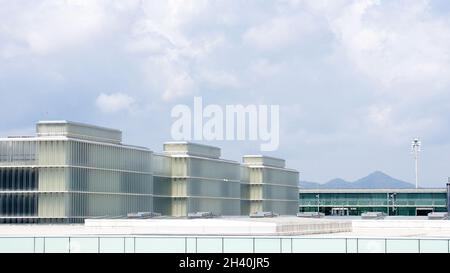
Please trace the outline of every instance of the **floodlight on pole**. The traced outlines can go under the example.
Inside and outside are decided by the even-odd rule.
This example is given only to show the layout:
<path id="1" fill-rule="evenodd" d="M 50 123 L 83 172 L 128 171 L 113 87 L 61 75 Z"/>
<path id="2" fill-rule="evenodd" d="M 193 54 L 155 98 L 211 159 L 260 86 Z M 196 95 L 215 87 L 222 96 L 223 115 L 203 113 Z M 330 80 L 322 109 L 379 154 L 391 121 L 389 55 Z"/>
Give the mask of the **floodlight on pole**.
<path id="1" fill-rule="evenodd" d="M 418 160 L 420 149 L 421 143 L 418 138 L 415 138 L 412 142 L 412 152 L 414 156 L 415 162 L 415 178 L 416 188 L 418 188 Z"/>

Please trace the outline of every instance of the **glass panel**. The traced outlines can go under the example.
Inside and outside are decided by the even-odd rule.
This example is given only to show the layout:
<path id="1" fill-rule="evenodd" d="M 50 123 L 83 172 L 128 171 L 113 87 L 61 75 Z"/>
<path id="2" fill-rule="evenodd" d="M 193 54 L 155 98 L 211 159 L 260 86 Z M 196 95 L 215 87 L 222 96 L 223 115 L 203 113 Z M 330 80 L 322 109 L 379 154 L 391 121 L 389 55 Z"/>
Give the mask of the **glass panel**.
<path id="1" fill-rule="evenodd" d="M 210 198 L 194 197 L 190 197 L 188 201 L 189 205 L 188 205 L 190 212 L 201 211 L 210 211 L 216 214 L 221 215 L 240 215 L 240 199 L 232 199 Z"/>
<path id="2" fill-rule="evenodd" d="M 253 239 L 249 238 L 224 238 L 224 253 L 252 253 L 253 251 Z"/>
<path id="3" fill-rule="evenodd" d="M 238 169 L 240 167 L 239 164 L 232 162 L 227 162 L 218 160 L 198 158 L 189 158 L 189 167 L 188 174 L 189 176 L 198 177 L 213 178 L 221 180 L 221 179 L 226 178 L 230 180 L 239 180 L 240 173 Z"/>
<path id="4" fill-rule="evenodd" d="M 34 238 L 0 238 L 0 253 L 34 253 Z"/>
<path id="5" fill-rule="evenodd" d="M 197 238 L 197 253 L 222 253 L 222 239 L 220 238 Z"/>
<path id="6" fill-rule="evenodd" d="M 281 239 L 282 250 L 281 248 L 282 253 L 290 253 L 292 252 L 292 248 L 291 239 L 283 239 L 285 238 Z"/>
<path id="7" fill-rule="evenodd" d="M 414 240 L 398 239 L 399 240 L 394 239 L 390 239 L 388 240 L 387 241 L 387 253 L 418 253 L 419 251 L 419 247 L 418 240 Z"/>
<path id="8" fill-rule="evenodd" d="M 70 252 L 73 253 L 98 253 L 98 244 L 99 240 L 97 237 L 93 238 L 76 238 L 72 237 L 71 239 L 70 237 Z"/>
<path id="9" fill-rule="evenodd" d="M 385 253 L 385 240 L 381 239 L 358 239 L 358 253 Z"/>
<path id="10" fill-rule="evenodd" d="M 196 253 L 196 238 L 186 238 L 186 253 Z"/>
<path id="11" fill-rule="evenodd" d="M 100 238 L 100 252 L 103 253 L 124 253 L 125 249 L 125 238 Z"/>
<path id="12" fill-rule="evenodd" d="M 296 253 L 346 253 L 346 244 L 345 239 L 313 239 L 304 238 L 300 239 L 293 239 L 293 252 Z"/>
<path id="13" fill-rule="evenodd" d="M 44 253 L 44 238 L 35 238 L 35 248 L 34 246 L 35 253 Z"/>
<path id="14" fill-rule="evenodd" d="M 256 238 L 255 241 L 255 253 L 280 253 L 281 251 L 281 237 L 280 239 L 274 238 Z"/>
<path id="15" fill-rule="evenodd" d="M 449 249 L 448 248 L 448 240 L 420 240 L 420 252 L 423 253 L 448 253 Z"/>
<path id="16" fill-rule="evenodd" d="M 355 239 L 347 239 L 347 253 L 357 253 L 358 251 L 357 240 Z"/>
<path id="17" fill-rule="evenodd" d="M 125 253 L 134 253 L 135 251 L 135 238 L 125 238 Z"/>
<path id="18" fill-rule="evenodd" d="M 144 238 L 136 238 L 136 244 L 135 248 L 137 253 L 185 253 L 185 238 Z"/>
<path id="19" fill-rule="evenodd" d="M 69 251 L 69 238 L 45 238 L 44 247 L 44 252 L 47 253 L 68 253 Z"/>

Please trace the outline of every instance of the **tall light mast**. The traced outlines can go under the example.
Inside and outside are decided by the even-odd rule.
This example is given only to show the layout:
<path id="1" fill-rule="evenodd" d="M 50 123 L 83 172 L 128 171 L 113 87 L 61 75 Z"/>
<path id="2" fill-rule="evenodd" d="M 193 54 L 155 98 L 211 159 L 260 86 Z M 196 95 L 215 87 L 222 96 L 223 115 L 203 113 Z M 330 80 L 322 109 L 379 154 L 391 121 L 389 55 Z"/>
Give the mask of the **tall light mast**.
<path id="1" fill-rule="evenodd" d="M 420 149 L 421 143 L 418 138 L 415 138 L 412 142 L 412 152 L 414 156 L 415 162 L 415 176 L 416 188 L 418 188 L 418 160 Z"/>

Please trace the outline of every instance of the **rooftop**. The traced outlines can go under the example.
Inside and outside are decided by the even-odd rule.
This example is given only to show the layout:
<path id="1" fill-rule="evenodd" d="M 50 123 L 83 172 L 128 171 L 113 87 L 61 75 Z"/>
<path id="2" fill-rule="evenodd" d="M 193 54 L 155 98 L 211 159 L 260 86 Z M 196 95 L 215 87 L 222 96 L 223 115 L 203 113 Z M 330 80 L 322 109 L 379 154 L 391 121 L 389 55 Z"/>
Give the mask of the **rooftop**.
<path id="1" fill-rule="evenodd" d="M 333 220 L 296 218 L 295 216 L 282 216 L 271 218 L 225 217 L 206 219 L 97 219 L 87 219 L 84 225 L 80 224 L 74 225 L 0 225 L 0 236 L 46 236 L 89 235 L 270 235 L 300 235 L 351 231 L 351 222 L 347 220 L 331 219 Z"/>
<path id="2" fill-rule="evenodd" d="M 422 188 L 400 189 L 395 188 L 387 189 L 304 189 L 300 188 L 299 191 L 301 193 L 446 193 L 446 188 Z"/>
<path id="3" fill-rule="evenodd" d="M 429 220 L 425 217 L 415 216 L 388 216 L 383 219 L 371 220 L 363 220 L 360 216 L 348 217 L 328 217 L 317 219 L 299 218 L 292 216 L 282 216 L 280 217 L 259 219 L 246 217 L 225 217 L 209 219 L 95 219 L 87 220 L 86 224 L 54 224 L 50 225 L 44 224 L 20 224 L 16 225 L 4 224 L 0 225 L 0 237 L 41 236 L 94 236 L 98 235 L 113 236 L 161 236 L 165 235 L 172 236 L 264 236 L 292 236 L 322 238 L 401 238 L 450 239 L 450 220 Z"/>
<path id="4" fill-rule="evenodd" d="M 334 217 L 325 217 L 328 219 L 344 219 L 352 221 L 352 231 L 333 234 L 319 235 L 319 237 L 323 237 L 358 238 L 437 238 L 441 238 L 450 239 L 450 220 L 428 220 L 426 216 L 388 216 L 383 219 L 369 220 L 363 220 L 360 216 L 340 217 L 336 216 Z"/>

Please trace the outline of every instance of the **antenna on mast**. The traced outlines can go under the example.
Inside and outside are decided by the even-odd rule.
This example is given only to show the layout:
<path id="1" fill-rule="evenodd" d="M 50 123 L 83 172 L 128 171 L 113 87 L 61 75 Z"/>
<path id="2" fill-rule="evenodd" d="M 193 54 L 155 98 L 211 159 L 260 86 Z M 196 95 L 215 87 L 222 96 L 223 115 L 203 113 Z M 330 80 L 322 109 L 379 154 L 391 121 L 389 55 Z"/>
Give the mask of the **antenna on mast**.
<path id="1" fill-rule="evenodd" d="M 412 142 L 412 152 L 414 156 L 415 162 L 415 178 L 416 188 L 418 188 L 418 160 L 420 149 L 421 143 L 418 138 L 415 138 Z"/>

